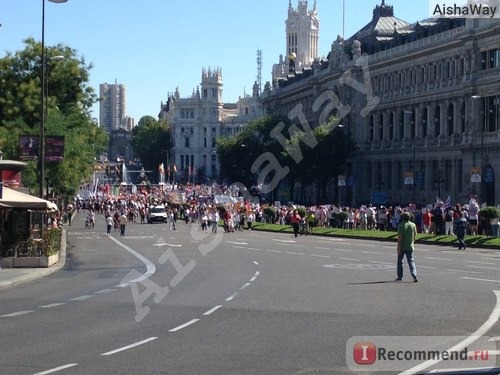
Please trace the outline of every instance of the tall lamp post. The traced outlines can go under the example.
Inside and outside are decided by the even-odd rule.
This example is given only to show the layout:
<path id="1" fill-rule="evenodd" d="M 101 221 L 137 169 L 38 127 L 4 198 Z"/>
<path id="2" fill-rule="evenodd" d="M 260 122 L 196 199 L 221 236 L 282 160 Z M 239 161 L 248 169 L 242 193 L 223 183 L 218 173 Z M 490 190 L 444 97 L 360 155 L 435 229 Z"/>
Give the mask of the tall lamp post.
<path id="1" fill-rule="evenodd" d="M 41 50 L 41 96 L 40 119 L 41 117 L 40 126 L 40 132 L 39 149 L 40 157 L 39 155 L 40 163 L 39 186 L 39 194 L 40 198 L 43 198 L 44 183 L 45 177 L 45 119 L 46 115 L 45 110 L 46 92 L 45 94 L 46 80 L 46 67 L 45 44 L 45 0 L 42 0 L 42 27 Z M 53 3 L 63 3 L 68 0 L 47 0 Z"/>

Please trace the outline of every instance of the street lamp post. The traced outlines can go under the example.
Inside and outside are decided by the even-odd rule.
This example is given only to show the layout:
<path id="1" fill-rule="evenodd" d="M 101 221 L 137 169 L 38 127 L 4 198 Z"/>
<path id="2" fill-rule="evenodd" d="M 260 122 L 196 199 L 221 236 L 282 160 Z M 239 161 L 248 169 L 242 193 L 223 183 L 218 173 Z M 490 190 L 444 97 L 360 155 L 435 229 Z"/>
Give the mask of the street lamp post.
<path id="1" fill-rule="evenodd" d="M 39 194 L 40 198 L 43 198 L 44 183 L 45 177 L 45 120 L 46 114 L 45 110 L 46 102 L 45 92 L 46 88 L 46 67 L 45 44 L 45 0 L 42 0 L 42 8 L 41 53 L 41 98 L 40 119 L 41 117 L 40 125 L 39 156 L 40 162 L 39 185 Z M 63 3 L 68 0 L 47 0 L 53 3 Z"/>

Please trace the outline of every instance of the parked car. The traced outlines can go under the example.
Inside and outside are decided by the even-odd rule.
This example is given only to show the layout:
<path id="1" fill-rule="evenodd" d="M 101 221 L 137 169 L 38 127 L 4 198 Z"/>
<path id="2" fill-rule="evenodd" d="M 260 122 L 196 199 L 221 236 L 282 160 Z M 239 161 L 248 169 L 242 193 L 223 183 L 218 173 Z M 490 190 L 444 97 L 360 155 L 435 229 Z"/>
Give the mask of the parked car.
<path id="1" fill-rule="evenodd" d="M 153 206 L 150 210 L 148 215 L 147 220 L 148 223 L 161 222 L 167 222 L 167 218 L 168 216 L 164 206 L 160 205 L 158 206 Z"/>

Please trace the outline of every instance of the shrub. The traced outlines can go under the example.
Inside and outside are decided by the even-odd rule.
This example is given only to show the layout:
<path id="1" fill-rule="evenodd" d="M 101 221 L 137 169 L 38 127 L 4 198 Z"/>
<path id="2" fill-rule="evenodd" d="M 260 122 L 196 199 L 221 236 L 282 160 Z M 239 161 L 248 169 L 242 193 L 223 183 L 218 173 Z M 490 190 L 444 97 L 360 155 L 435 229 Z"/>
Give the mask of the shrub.
<path id="1" fill-rule="evenodd" d="M 48 229 L 44 231 L 42 238 L 41 253 L 42 256 L 49 256 L 58 254 L 60 250 L 61 246 L 61 242 L 62 230 L 60 229 Z"/>
<path id="2" fill-rule="evenodd" d="M 480 215 L 486 219 L 489 220 L 499 217 L 499 210 L 495 207 L 492 206 L 488 206 L 480 210 Z"/>
<path id="3" fill-rule="evenodd" d="M 265 217 L 266 217 L 266 222 L 269 223 L 273 223 L 276 215 L 276 211 L 273 207 L 269 206 L 265 207 L 263 212 Z"/>

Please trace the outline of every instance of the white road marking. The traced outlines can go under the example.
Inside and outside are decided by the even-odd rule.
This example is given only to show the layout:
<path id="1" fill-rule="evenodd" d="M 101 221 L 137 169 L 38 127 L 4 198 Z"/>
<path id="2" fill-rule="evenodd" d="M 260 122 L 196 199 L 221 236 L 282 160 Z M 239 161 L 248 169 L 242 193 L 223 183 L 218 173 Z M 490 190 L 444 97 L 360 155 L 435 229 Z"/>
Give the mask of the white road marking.
<path id="1" fill-rule="evenodd" d="M 495 265 L 497 264 L 492 262 L 488 262 L 472 261 L 465 261 L 464 263 L 482 264 L 489 265 Z"/>
<path id="2" fill-rule="evenodd" d="M 225 299 L 225 301 L 227 301 L 228 302 L 233 300 L 238 294 L 237 292 L 233 294 Z"/>
<path id="3" fill-rule="evenodd" d="M 170 330 L 168 331 L 171 332 L 175 332 L 187 327 L 199 321 L 199 319 L 194 319 L 190 321 L 181 325 Z"/>
<path id="4" fill-rule="evenodd" d="M 103 289 L 94 293 L 97 294 L 105 294 L 110 293 L 115 291 L 115 289 Z"/>
<path id="5" fill-rule="evenodd" d="M 351 258 L 344 258 L 340 257 L 339 259 L 343 260 L 354 261 L 360 261 L 359 259 Z"/>
<path id="6" fill-rule="evenodd" d="M 153 244 L 153 246 L 157 246 L 158 247 L 162 246 L 177 247 L 182 247 L 182 245 L 181 244 L 177 244 L 163 243 L 159 243 L 157 244 Z"/>
<path id="7" fill-rule="evenodd" d="M 257 248 L 253 248 L 249 247 L 248 249 L 250 250 L 261 251 L 262 249 Z"/>
<path id="8" fill-rule="evenodd" d="M 240 249 L 245 249 L 245 247 L 241 246 L 233 246 L 233 248 Z"/>
<path id="9" fill-rule="evenodd" d="M 286 240 L 276 239 L 272 239 L 272 241 L 274 241 L 286 243 L 294 243 L 297 241 L 293 240 Z"/>
<path id="10" fill-rule="evenodd" d="M 205 316 L 207 316 L 211 314 L 217 310 L 223 307 L 222 305 L 218 305 L 214 307 L 207 311 L 202 314 Z"/>
<path id="11" fill-rule="evenodd" d="M 392 264 L 390 265 L 394 264 L 392 262 L 388 262 L 374 261 L 369 261 L 369 263 L 382 264 Z"/>
<path id="12" fill-rule="evenodd" d="M 252 262 L 256 265 L 259 265 L 259 262 L 255 261 Z"/>
<path id="13" fill-rule="evenodd" d="M 361 244 L 356 244 L 356 246 L 361 247 L 374 247 L 378 245 L 368 244 L 359 243 Z"/>
<path id="14" fill-rule="evenodd" d="M 323 250 L 330 250 L 330 248 L 326 247 L 315 247 L 317 246 L 313 247 L 314 249 Z"/>
<path id="15" fill-rule="evenodd" d="M 346 242 L 346 240 L 345 239 L 337 238 L 329 238 L 321 240 L 318 242 L 325 242 L 329 241 L 334 242 Z"/>
<path id="16" fill-rule="evenodd" d="M 491 267 L 481 266 L 465 265 L 465 267 L 480 269 L 498 270 L 500 269 L 497 267 Z"/>
<path id="17" fill-rule="evenodd" d="M 244 285 L 240 287 L 241 290 L 246 288 L 252 284 L 250 283 L 245 283 Z"/>
<path id="18" fill-rule="evenodd" d="M 255 274 L 255 276 L 259 276 L 260 275 L 260 271 L 256 271 Z"/>
<path id="19" fill-rule="evenodd" d="M 447 271 L 454 272 L 462 272 L 469 273 L 482 274 L 485 272 L 478 271 L 464 270 L 448 269 L 447 270 Z"/>
<path id="20" fill-rule="evenodd" d="M 268 249 L 264 251 L 275 253 L 281 253 L 281 251 L 276 250 L 272 250 Z"/>
<path id="21" fill-rule="evenodd" d="M 286 252 L 286 254 L 295 255 L 304 255 L 304 253 L 292 252 Z"/>
<path id="22" fill-rule="evenodd" d="M 424 257 L 425 259 L 432 260 L 450 261 L 452 260 L 447 258 L 442 258 L 428 257 Z"/>
<path id="23" fill-rule="evenodd" d="M 311 254 L 310 255 L 312 257 L 316 257 L 325 258 L 329 258 L 331 257 L 327 255 Z"/>
<path id="24" fill-rule="evenodd" d="M 257 278 L 257 276 L 253 276 L 249 281 L 250 282 L 252 282 L 256 280 Z"/>
<path id="25" fill-rule="evenodd" d="M 342 249 L 336 248 L 338 249 L 331 249 L 333 250 L 343 252 L 353 252 L 353 250 L 347 249 Z"/>
<path id="26" fill-rule="evenodd" d="M 240 242 L 228 241 L 224 241 L 227 243 L 238 245 L 248 245 L 248 243 L 246 242 Z"/>
<path id="27" fill-rule="evenodd" d="M 77 297 L 76 297 L 72 299 L 69 300 L 71 301 L 81 301 L 86 300 L 90 298 L 94 297 L 94 295 L 85 295 Z"/>
<path id="28" fill-rule="evenodd" d="M 418 268 L 431 269 L 436 269 L 436 267 L 428 266 L 424 266 L 419 264 L 418 267 Z"/>
<path id="29" fill-rule="evenodd" d="M 51 308 L 60 306 L 66 304 L 64 303 L 53 303 L 51 304 L 39 306 L 39 308 Z"/>
<path id="30" fill-rule="evenodd" d="M 138 283 L 148 279 L 156 272 L 156 267 L 153 262 L 152 262 L 131 248 L 125 245 L 113 237 L 110 237 L 114 242 L 123 248 L 131 254 L 143 262 L 146 267 L 146 272 L 140 276 L 135 279 L 127 282 L 130 283 Z M 153 238 L 155 237 L 150 237 Z"/>
<path id="31" fill-rule="evenodd" d="M 33 375 L 44 375 L 49 374 L 63 370 L 68 368 L 73 367 L 79 365 L 76 363 L 71 363 L 69 364 L 63 365 L 56 368 L 51 369 L 41 372 L 39 372 Z"/>
<path id="32" fill-rule="evenodd" d="M 25 311 L 20 311 L 8 314 L 1 315 L 0 317 L 15 317 L 28 314 L 34 312 L 34 310 L 27 310 Z"/>
<path id="33" fill-rule="evenodd" d="M 493 282 L 500 283 L 500 280 L 486 279 L 479 278 L 465 277 L 461 277 L 462 279 L 478 281 Z"/>
<path id="34" fill-rule="evenodd" d="M 496 304 L 494 308 L 486 322 L 473 333 L 468 337 L 457 344 L 451 348 L 447 350 L 447 352 L 458 351 L 462 350 L 477 340 L 481 337 L 492 327 L 497 323 L 500 316 L 500 304 L 499 300 L 500 295 L 500 291 L 494 290 L 496 298 Z M 429 360 L 422 363 L 399 374 L 402 375 L 407 375 L 414 374 L 420 372 L 429 367 L 441 362 L 441 359 L 437 359 L 435 360 Z"/>
<path id="35" fill-rule="evenodd" d="M 363 254 L 369 254 L 382 255 L 383 253 L 378 252 L 366 251 L 362 251 Z"/>
<path id="36" fill-rule="evenodd" d="M 147 343 L 157 339 L 159 337 L 150 337 L 150 338 L 131 344 L 114 350 L 100 354 L 103 356 L 107 356 L 111 355 L 139 346 Z"/>

